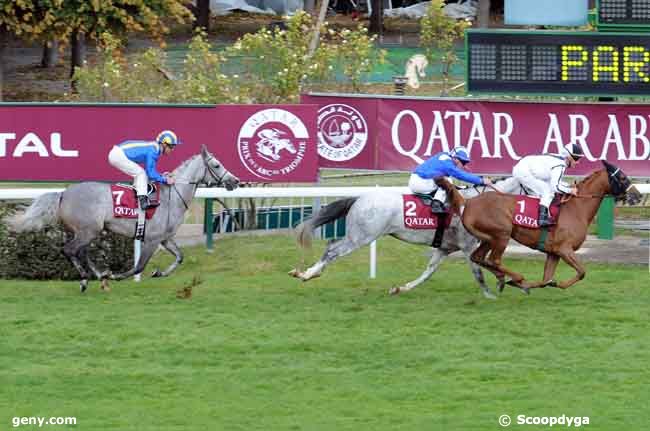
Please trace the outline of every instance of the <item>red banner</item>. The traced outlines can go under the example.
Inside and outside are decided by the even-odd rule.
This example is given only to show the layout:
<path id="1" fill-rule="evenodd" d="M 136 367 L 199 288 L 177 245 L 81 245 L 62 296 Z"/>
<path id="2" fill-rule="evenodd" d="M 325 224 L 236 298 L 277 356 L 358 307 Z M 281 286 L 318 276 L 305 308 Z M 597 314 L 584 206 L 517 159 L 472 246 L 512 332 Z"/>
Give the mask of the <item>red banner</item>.
<path id="1" fill-rule="evenodd" d="M 159 172 L 171 171 L 184 160 L 199 152 L 203 143 L 235 175 L 245 182 L 314 182 L 317 176 L 316 106 L 307 105 L 221 105 L 213 107 L 166 107 L 146 106 L 0 105 L 0 181 L 83 181 L 87 180 L 116 181 L 129 180 L 126 176 L 108 164 L 108 152 L 114 145 L 126 140 L 154 140 L 159 132 L 166 129 L 173 130 L 182 142 L 172 154 L 160 157 L 158 167 Z"/>
<path id="2" fill-rule="evenodd" d="M 319 104 L 319 153 L 321 166 L 347 168 L 409 171 L 432 155 L 463 144 L 470 149 L 473 163 L 469 165 L 473 172 L 481 174 L 509 175 L 515 163 L 525 155 L 558 152 L 561 146 L 574 142 L 582 146 L 586 156 L 581 164 L 569 174 L 582 175 L 602 167 L 598 160 L 606 160 L 620 167 L 630 176 L 650 177 L 650 105 L 632 105 L 608 103 L 588 104 L 495 102 L 445 99 L 384 98 L 378 97 L 344 97 L 303 95 L 303 103 Z M 364 119 L 368 126 L 368 139 L 360 155 L 367 154 L 362 160 L 353 157 L 336 161 L 329 158 L 320 150 L 323 145 L 322 135 L 330 132 L 324 129 L 324 110 L 337 104 L 360 113 L 368 112 Z"/>

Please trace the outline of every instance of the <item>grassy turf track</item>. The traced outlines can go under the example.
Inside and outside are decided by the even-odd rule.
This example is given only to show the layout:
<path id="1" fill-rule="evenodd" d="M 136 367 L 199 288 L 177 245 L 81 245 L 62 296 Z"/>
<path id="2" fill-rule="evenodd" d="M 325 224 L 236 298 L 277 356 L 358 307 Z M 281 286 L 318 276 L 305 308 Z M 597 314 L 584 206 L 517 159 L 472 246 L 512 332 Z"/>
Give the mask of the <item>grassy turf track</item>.
<path id="1" fill-rule="evenodd" d="M 644 430 L 650 422 L 649 322 L 650 280 L 647 267 L 588 264 L 587 279 L 567 291 L 537 290 L 529 298 L 510 288 L 496 302 L 482 299 L 463 260 L 448 260 L 427 284 L 401 297 L 387 297 L 387 288 L 417 277 L 426 261 L 425 249 L 388 239 L 379 241 L 379 279 L 367 279 L 367 248 L 330 266 L 323 277 L 304 285 L 285 275 L 301 258 L 290 237 L 240 237 L 219 241 L 212 256 L 202 248 L 186 249 L 187 258 L 178 272 L 166 280 L 114 283 L 112 293 L 101 293 L 95 281 L 86 295 L 79 295 L 77 283 L 8 281 L 0 282 L 0 430 L 10 429 L 13 416 L 76 416 L 77 427 L 52 426 L 47 429 L 107 430 L 497 430 L 500 414 L 590 416 L 589 430 Z M 541 275 L 543 263 L 536 260 L 508 260 L 530 277 Z M 203 280 L 190 300 L 178 300 L 174 294 L 199 274 Z M 324 244 L 318 242 L 308 261 L 320 255 Z M 510 429 L 549 429 L 544 427 L 512 425 Z M 559 277 L 568 277 L 572 272 L 561 264 Z M 157 256 L 155 262 L 169 263 L 167 256 Z"/>

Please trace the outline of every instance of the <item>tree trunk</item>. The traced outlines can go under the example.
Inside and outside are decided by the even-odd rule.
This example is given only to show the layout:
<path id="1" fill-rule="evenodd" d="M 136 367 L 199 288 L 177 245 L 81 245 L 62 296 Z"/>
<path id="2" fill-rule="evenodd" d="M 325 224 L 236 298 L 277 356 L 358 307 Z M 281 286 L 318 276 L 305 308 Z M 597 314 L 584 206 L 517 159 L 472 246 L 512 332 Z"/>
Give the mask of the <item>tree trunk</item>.
<path id="1" fill-rule="evenodd" d="M 381 34 L 383 31 L 383 0 L 370 0 L 371 2 L 372 10 L 370 18 L 369 32 L 373 34 Z"/>
<path id="2" fill-rule="evenodd" d="M 194 24 L 194 28 L 201 28 L 207 33 L 209 30 L 210 8 L 210 0 L 197 0 L 195 11 L 196 16 L 196 20 Z"/>
<path id="3" fill-rule="evenodd" d="M 478 28 L 489 28 L 490 24 L 490 12 L 491 4 L 490 0 L 479 0 L 478 23 Z"/>
<path id="4" fill-rule="evenodd" d="M 70 78 L 73 78 L 74 76 L 75 69 L 83 67 L 86 57 L 86 47 L 85 34 L 81 32 L 74 31 L 71 36 L 71 65 Z M 72 83 L 73 89 L 75 83 L 73 79 Z"/>
<path id="5" fill-rule="evenodd" d="M 54 40 L 55 41 L 48 41 L 43 44 L 43 49 L 41 65 L 44 68 L 50 68 L 55 67 L 58 62 L 58 41 Z"/>
<path id="6" fill-rule="evenodd" d="M 3 82 L 4 66 L 5 62 L 4 58 L 5 50 L 5 46 L 7 37 L 7 33 L 4 26 L 0 25 L 0 102 L 3 101 Z"/>
<path id="7" fill-rule="evenodd" d="M 327 9 L 329 4 L 329 0 L 321 0 L 320 9 L 318 18 L 310 44 L 308 54 L 309 58 L 313 55 L 318 45 L 319 40 L 320 36 L 320 30 L 325 20 Z"/>

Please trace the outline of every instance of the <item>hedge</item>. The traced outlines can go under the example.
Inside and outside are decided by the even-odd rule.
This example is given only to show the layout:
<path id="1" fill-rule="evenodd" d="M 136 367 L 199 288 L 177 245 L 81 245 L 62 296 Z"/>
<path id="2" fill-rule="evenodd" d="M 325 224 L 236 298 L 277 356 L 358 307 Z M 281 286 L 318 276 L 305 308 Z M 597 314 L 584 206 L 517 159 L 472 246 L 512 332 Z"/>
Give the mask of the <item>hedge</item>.
<path id="1" fill-rule="evenodd" d="M 79 274 L 63 253 L 63 245 L 73 236 L 60 225 L 49 227 L 41 231 L 17 234 L 9 231 L 3 221 L 6 216 L 16 211 L 20 204 L 0 202 L 0 278 L 7 279 L 32 279 L 43 280 L 48 279 L 79 280 Z M 112 272 L 123 272 L 133 267 L 133 240 L 104 230 L 99 238 L 90 244 L 89 255 L 99 270 L 109 267 Z"/>

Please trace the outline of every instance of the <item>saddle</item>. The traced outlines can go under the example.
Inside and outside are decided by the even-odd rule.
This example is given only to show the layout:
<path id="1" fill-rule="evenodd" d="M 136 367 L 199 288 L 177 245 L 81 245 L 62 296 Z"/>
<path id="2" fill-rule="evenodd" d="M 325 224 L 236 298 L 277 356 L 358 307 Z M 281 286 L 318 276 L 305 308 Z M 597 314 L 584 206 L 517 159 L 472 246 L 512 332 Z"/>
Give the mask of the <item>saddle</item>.
<path id="1" fill-rule="evenodd" d="M 158 183 L 154 182 L 148 182 L 147 187 L 147 195 L 151 203 L 159 204 L 159 187 Z M 137 198 L 137 193 L 134 185 L 130 183 L 117 183 L 114 185 L 126 189 L 131 189 Z"/>

